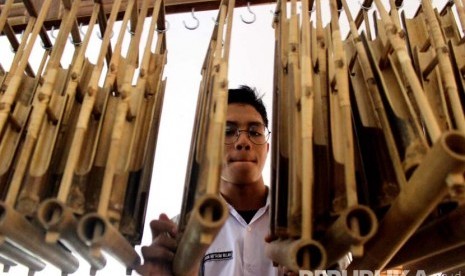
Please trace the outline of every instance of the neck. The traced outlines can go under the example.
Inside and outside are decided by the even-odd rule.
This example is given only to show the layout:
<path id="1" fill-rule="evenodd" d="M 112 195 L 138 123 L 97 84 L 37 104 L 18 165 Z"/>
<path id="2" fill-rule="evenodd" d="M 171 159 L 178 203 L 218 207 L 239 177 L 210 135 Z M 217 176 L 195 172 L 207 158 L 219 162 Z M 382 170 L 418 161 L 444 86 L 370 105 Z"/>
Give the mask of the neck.
<path id="1" fill-rule="evenodd" d="M 251 183 L 233 183 L 222 180 L 220 190 L 221 193 L 228 203 L 232 205 L 237 211 L 257 210 L 264 206 L 265 206 L 268 192 L 268 190 L 264 184 L 262 177 L 258 181 Z"/>

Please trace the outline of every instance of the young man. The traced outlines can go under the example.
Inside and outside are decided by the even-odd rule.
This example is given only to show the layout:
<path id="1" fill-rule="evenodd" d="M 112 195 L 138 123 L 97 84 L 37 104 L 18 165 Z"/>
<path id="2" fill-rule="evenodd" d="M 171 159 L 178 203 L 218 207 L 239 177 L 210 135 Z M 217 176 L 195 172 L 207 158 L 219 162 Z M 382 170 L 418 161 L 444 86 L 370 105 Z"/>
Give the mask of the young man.
<path id="1" fill-rule="evenodd" d="M 272 263 L 265 255 L 264 249 L 269 223 L 269 208 L 268 189 L 263 181 L 262 172 L 269 149 L 268 140 L 269 136 L 267 112 L 262 101 L 254 90 L 246 86 L 242 86 L 238 89 L 229 89 L 228 104 L 225 138 L 225 146 L 220 187 L 220 193 L 228 204 L 229 210 L 229 218 L 207 251 L 200 266 L 200 275 L 277 275 L 277 269 L 273 267 Z M 176 247 L 176 225 L 168 219 L 166 215 L 162 214 L 159 219 L 151 222 L 153 241 L 150 246 L 141 248 L 145 262 L 139 272 L 144 275 L 171 275 L 171 265 Z"/>

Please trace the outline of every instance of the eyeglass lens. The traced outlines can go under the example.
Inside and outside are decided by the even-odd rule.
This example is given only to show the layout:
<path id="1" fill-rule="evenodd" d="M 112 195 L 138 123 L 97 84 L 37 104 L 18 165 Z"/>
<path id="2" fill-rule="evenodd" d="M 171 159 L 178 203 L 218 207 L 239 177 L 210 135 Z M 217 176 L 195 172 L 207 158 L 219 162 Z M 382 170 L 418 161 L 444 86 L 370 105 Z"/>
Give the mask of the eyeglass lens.
<path id="1" fill-rule="evenodd" d="M 252 143 L 257 144 L 265 144 L 267 141 L 269 136 L 269 132 L 263 124 L 254 124 L 249 126 L 247 130 L 240 130 L 237 125 L 231 124 L 227 124 L 225 131 L 225 144 L 231 144 L 237 141 L 239 137 L 240 133 L 245 132 Z"/>

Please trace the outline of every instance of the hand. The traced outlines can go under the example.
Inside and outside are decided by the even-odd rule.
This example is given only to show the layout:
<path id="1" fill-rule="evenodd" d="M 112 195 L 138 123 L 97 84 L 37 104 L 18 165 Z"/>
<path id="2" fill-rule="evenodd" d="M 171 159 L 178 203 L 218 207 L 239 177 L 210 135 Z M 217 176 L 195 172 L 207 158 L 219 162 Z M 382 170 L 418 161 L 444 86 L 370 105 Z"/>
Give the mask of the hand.
<path id="1" fill-rule="evenodd" d="M 144 264 L 135 270 L 143 276 L 162 275 L 173 275 L 172 270 L 172 264 L 177 246 L 176 235 L 177 237 L 177 226 L 168 218 L 166 214 L 160 214 L 159 219 L 151 221 L 150 225 L 152 233 L 152 241 L 151 245 L 142 247 L 141 251 L 144 259 Z"/>

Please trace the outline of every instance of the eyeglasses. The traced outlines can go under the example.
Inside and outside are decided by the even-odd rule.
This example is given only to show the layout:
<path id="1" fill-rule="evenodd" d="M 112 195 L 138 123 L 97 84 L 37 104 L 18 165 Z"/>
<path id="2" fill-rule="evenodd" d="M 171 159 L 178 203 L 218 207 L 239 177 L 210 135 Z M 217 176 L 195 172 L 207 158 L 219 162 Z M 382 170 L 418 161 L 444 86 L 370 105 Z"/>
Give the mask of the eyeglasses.
<path id="1" fill-rule="evenodd" d="M 249 140 L 253 143 L 259 145 L 265 144 L 268 140 L 271 132 L 267 128 L 264 124 L 253 124 L 249 126 L 247 130 L 240 130 L 237 125 L 233 124 L 227 123 L 225 131 L 225 144 L 230 145 L 234 143 L 238 140 L 241 133 L 246 132 Z"/>

